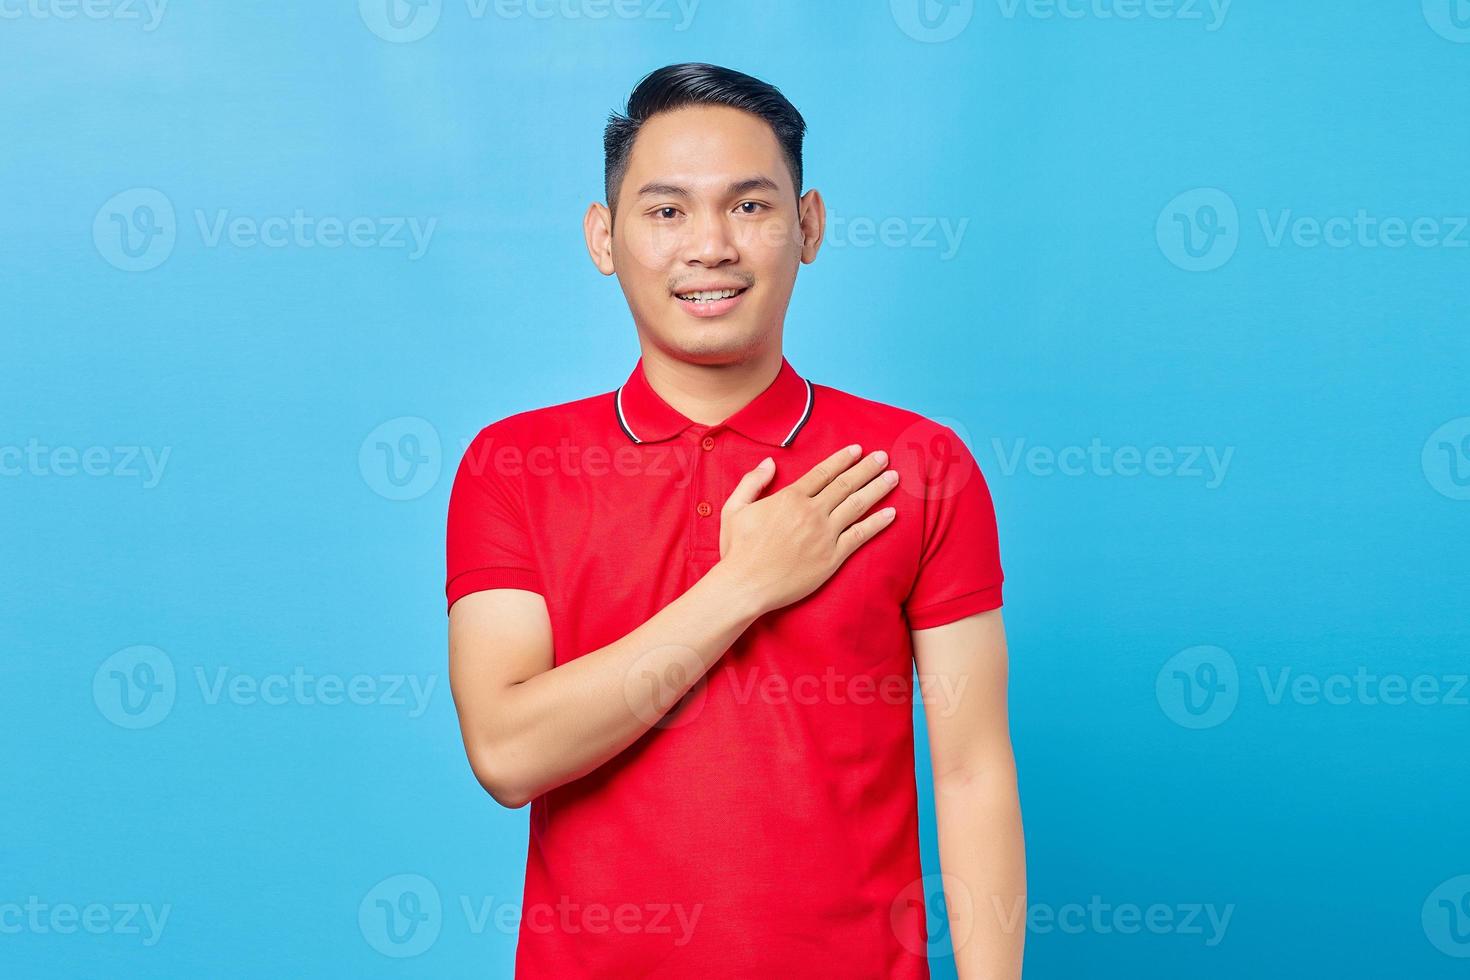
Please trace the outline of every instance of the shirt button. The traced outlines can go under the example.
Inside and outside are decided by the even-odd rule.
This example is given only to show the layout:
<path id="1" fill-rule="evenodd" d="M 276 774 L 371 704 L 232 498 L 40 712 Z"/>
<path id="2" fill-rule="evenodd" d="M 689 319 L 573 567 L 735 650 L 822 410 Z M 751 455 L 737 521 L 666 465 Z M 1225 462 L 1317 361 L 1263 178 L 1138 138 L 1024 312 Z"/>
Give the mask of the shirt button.
<path id="1" fill-rule="evenodd" d="M 712 512 L 712 507 L 707 501 L 702 501 L 697 504 L 696 511 L 699 516 L 704 517 L 708 517 Z"/>
<path id="2" fill-rule="evenodd" d="M 705 436 L 701 442 L 701 448 L 707 451 L 712 450 L 715 444 L 714 438 L 710 436 Z"/>

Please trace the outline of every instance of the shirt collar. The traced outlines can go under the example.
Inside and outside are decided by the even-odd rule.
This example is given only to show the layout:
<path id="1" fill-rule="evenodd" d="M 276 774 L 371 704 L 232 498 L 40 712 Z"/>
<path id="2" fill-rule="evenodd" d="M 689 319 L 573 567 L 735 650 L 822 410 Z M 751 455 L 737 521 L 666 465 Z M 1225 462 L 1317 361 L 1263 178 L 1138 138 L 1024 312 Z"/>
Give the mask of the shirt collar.
<path id="1" fill-rule="evenodd" d="M 783 356 L 778 374 L 769 386 L 748 403 L 720 424 L 754 440 L 779 447 L 789 446 L 811 415 L 814 394 L 812 384 L 800 376 Z M 643 370 L 643 360 L 640 356 L 627 380 L 614 394 L 614 409 L 619 426 L 633 443 L 657 442 L 677 435 L 694 423 L 664 401 L 649 384 Z"/>

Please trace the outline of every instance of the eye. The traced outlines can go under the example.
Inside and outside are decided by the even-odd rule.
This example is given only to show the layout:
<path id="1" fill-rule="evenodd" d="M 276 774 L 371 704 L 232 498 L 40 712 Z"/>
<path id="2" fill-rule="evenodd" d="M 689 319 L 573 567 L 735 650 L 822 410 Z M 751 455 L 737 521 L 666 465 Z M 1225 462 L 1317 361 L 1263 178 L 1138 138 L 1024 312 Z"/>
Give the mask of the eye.
<path id="1" fill-rule="evenodd" d="M 675 207 L 669 206 L 665 206 L 656 209 L 651 213 L 656 218 L 664 220 L 670 220 L 677 216 L 679 212 Z"/>
<path id="2" fill-rule="evenodd" d="M 743 214 L 756 214 L 763 210 L 767 209 L 766 205 L 760 202 L 750 201 L 745 201 L 737 205 L 737 209 Z"/>

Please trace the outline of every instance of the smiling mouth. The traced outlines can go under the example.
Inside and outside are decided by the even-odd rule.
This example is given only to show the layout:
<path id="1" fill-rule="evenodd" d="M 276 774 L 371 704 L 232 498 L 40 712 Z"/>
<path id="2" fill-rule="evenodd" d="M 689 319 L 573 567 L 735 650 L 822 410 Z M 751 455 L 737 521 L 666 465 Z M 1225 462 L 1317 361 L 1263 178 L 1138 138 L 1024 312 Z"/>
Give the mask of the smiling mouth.
<path id="1" fill-rule="evenodd" d="M 745 292 L 748 287 L 739 288 L 688 292 L 674 294 L 679 300 L 697 305 L 714 303 L 720 300 L 732 298 Z"/>
<path id="2" fill-rule="evenodd" d="M 719 318 L 731 313 L 743 302 L 743 297 L 751 286 L 717 289 L 674 292 L 680 308 L 686 315 L 701 319 Z"/>

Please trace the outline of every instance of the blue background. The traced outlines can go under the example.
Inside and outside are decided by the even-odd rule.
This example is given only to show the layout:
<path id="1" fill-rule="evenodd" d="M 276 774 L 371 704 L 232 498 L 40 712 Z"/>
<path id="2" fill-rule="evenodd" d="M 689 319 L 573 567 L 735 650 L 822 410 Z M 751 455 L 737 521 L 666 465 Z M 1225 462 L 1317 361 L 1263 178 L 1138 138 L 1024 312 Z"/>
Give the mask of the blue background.
<path id="1" fill-rule="evenodd" d="M 601 123 L 646 70 L 683 59 L 727 64 L 776 82 L 810 121 L 805 170 L 846 226 L 801 273 L 787 323 L 787 356 L 811 379 L 948 420 L 966 434 L 996 497 L 1007 577 L 1013 723 L 1029 849 L 1028 977 L 1464 976 L 1470 961 L 1465 689 L 1470 573 L 1470 343 L 1466 327 L 1470 139 L 1459 98 L 1470 75 L 1470 10 L 1444 3 L 1235 2 L 1224 14 L 1160 0 L 1127 21 L 1105 0 L 1070 18 L 1000 0 L 918 9 L 912 0 L 832 5 L 702 0 L 689 18 L 670 2 L 608 8 L 567 0 L 545 17 L 445 0 L 426 36 L 406 42 L 366 3 L 170 4 L 152 30 L 141 6 L 90 17 L 58 0 L 0 7 L 0 261 L 3 594 L 0 729 L 7 747 L 0 824 L 0 971 L 9 976 L 510 976 L 514 929 L 474 928 L 460 902 L 514 910 L 520 895 L 529 811 L 500 809 L 477 787 L 461 752 L 446 675 L 442 534 L 450 476 L 467 439 L 504 414 L 614 388 L 638 354 L 622 294 L 586 260 L 579 217 L 601 190 Z M 291 215 L 313 218 L 435 221 L 427 249 L 211 241 L 198 222 Z M 372 678 L 366 704 L 262 703 L 209 688 L 218 679 L 293 673 Z M 379 882 L 420 874 L 443 904 L 413 957 L 373 925 Z M 1124 933 L 1107 912 L 1064 930 L 1047 913 L 1091 904 L 1231 909 L 1224 937 L 1174 928 Z M 1393 706 L 1355 688 L 1341 705 L 1276 691 L 1282 673 L 1329 683 L 1336 674 L 1434 678 L 1439 696 Z M 1429 221 L 1416 245 L 1364 237 L 1331 247 L 1277 225 L 1358 215 Z M 1106 447 L 1170 447 L 1170 463 L 1126 477 L 1107 453 L 1062 472 L 1028 450 L 1068 454 L 1097 440 Z M 108 905 L 102 934 L 52 931 L 49 908 Z M 137 729 L 117 678 L 150 679 L 162 706 Z M 170 907 L 161 938 L 127 930 L 112 905 Z M 1220 480 L 1190 473 L 1188 446 L 1232 454 Z M 925 867 L 939 871 L 920 728 Z M 435 684 L 421 713 L 392 676 Z M 89 476 L 53 450 L 99 447 Z M 4 906 L 46 903 L 42 932 Z M 936 977 L 954 973 L 942 936 L 933 953 Z M 141 451 L 170 455 L 151 481 Z M 135 223 L 129 258 L 115 222 Z M 860 233 L 891 218 L 886 242 Z"/>

